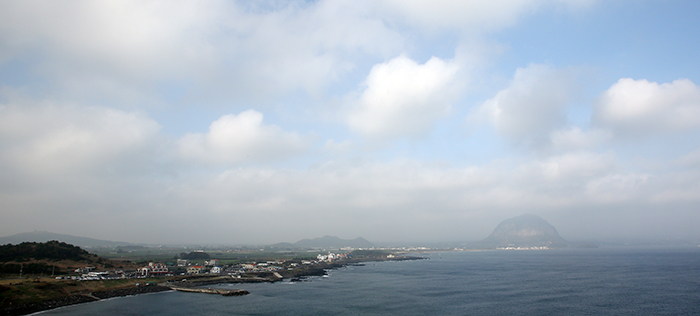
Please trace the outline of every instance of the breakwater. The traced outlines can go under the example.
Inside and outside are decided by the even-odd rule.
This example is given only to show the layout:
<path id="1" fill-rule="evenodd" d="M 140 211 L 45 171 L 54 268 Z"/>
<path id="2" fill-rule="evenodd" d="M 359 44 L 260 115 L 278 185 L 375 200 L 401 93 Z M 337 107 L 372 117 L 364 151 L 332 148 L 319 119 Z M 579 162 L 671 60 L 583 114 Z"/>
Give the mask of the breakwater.
<path id="1" fill-rule="evenodd" d="M 210 294 L 216 294 L 226 296 L 240 296 L 249 294 L 249 292 L 245 290 L 241 289 L 229 290 L 218 289 L 204 288 L 193 288 L 183 287 L 171 286 L 170 288 L 174 290 L 185 292 L 201 293 Z"/>

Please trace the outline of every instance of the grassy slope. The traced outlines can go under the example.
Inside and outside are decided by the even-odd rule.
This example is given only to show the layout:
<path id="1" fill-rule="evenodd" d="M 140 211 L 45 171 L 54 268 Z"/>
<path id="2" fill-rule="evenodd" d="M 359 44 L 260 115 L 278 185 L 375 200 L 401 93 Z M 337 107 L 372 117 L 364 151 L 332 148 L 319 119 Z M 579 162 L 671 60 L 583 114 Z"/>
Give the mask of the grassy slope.
<path id="1" fill-rule="evenodd" d="M 163 279 L 156 278 L 144 279 L 130 279 L 90 281 L 56 280 L 56 279 L 45 277 L 47 278 L 33 279 L 6 279 L 0 280 L 0 307 L 37 302 L 61 298 L 73 294 L 87 294 L 98 291 L 131 287 L 135 287 L 137 283 L 142 284 L 149 282 L 163 282 Z"/>

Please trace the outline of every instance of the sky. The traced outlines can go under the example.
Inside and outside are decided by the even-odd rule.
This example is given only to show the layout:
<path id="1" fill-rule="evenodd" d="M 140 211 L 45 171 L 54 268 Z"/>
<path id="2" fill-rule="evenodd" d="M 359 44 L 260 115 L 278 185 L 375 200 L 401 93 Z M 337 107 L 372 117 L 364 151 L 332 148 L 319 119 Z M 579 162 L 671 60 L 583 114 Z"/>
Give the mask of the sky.
<path id="1" fill-rule="evenodd" d="M 700 39 L 700 1 L 597 0 L 416 1 L 412 0 L 262 1 L 28 1 L 0 1 L 0 236 L 37 230 L 136 243 L 268 244 L 330 235 L 350 239 L 361 236 L 373 242 L 410 242 L 473 241 L 485 238 L 501 220 L 527 213 L 539 215 L 557 228 L 561 236 L 570 240 L 611 239 L 700 239 Z"/>

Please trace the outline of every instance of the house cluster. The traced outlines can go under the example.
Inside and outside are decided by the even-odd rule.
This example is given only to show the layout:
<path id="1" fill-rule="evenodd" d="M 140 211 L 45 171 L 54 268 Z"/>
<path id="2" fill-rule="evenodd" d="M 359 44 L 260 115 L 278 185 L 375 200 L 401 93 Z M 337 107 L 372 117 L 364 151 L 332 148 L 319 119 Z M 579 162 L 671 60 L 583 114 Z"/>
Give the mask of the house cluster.
<path id="1" fill-rule="evenodd" d="M 546 250 L 550 248 L 547 246 L 532 246 L 528 247 L 514 246 L 508 246 L 504 247 L 498 247 L 497 250 Z"/>
<path id="2" fill-rule="evenodd" d="M 330 262 L 336 260 L 343 259 L 347 259 L 349 254 L 349 253 L 336 254 L 334 253 L 329 252 L 326 256 L 321 254 L 317 255 L 317 260 L 320 262 Z"/>
<path id="3" fill-rule="evenodd" d="M 86 274 L 90 272 L 95 269 L 95 267 L 87 266 L 85 267 L 81 267 L 74 270 L 75 273 L 81 273 Z"/>
<path id="4" fill-rule="evenodd" d="M 231 266 L 224 271 L 230 275 L 239 275 L 245 273 L 268 272 L 276 272 L 284 269 L 283 264 L 284 266 L 284 261 L 267 261 L 263 262 L 252 262 Z"/>
<path id="5" fill-rule="evenodd" d="M 135 271 L 126 273 L 123 271 L 101 272 L 94 272 L 95 267 L 83 267 L 75 270 L 76 273 L 82 273 L 82 276 L 75 276 L 67 277 L 79 280 L 97 280 L 127 278 L 141 278 L 159 276 L 171 276 L 175 274 L 199 275 L 204 274 L 219 275 L 224 274 L 241 277 L 242 274 L 267 272 L 277 275 L 281 278 L 280 272 L 286 269 L 291 270 L 297 268 L 301 265 L 312 265 L 327 262 L 346 259 L 350 257 L 350 253 L 335 253 L 329 252 L 326 254 L 321 254 L 317 255 L 316 260 L 308 260 L 294 261 L 280 260 L 258 261 L 239 264 L 222 266 L 218 259 L 213 259 L 197 262 L 185 259 L 177 259 L 177 263 L 167 263 L 149 262 L 148 265 L 140 267 Z"/>
<path id="6" fill-rule="evenodd" d="M 199 264 L 194 264 L 188 260 L 184 259 L 177 259 L 177 267 L 186 267 L 186 274 L 222 274 L 223 270 L 218 259 L 205 260 L 203 265 Z"/>
<path id="7" fill-rule="evenodd" d="M 144 277 L 164 275 L 170 275 L 168 267 L 164 264 L 163 263 L 159 263 L 149 262 L 148 266 L 142 267 L 137 269 L 137 275 L 140 276 Z"/>
<path id="8" fill-rule="evenodd" d="M 93 271 L 95 267 L 86 266 L 88 267 L 84 267 L 78 268 L 74 270 L 75 273 L 79 273 L 82 275 L 64 276 L 59 276 L 55 279 L 68 279 L 80 281 L 104 280 L 121 279 L 129 277 L 122 270 L 108 271 L 99 271 L 101 272 Z"/>
<path id="9" fill-rule="evenodd" d="M 270 272 L 274 273 L 286 269 L 292 269 L 298 267 L 299 263 L 274 260 L 266 261 L 242 263 L 242 264 L 231 265 L 224 267 L 220 265 L 218 259 L 213 259 L 204 262 L 204 264 L 193 264 L 190 262 L 183 262 L 186 260 L 178 260 L 178 266 L 186 266 L 186 274 L 192 275 L 203 274 L 226 274 L 234 276 L 239 276 L 246 273 L 251 273 Z M 304 260 L 301 264 L 315 264 L 324 261 L 329 261 L 347 257 L 345 254 L 340 255 L 336 254 L 330 254 L 328 255 L 324 255 L 322 260 L 316 260 L 310 261 Z"/>

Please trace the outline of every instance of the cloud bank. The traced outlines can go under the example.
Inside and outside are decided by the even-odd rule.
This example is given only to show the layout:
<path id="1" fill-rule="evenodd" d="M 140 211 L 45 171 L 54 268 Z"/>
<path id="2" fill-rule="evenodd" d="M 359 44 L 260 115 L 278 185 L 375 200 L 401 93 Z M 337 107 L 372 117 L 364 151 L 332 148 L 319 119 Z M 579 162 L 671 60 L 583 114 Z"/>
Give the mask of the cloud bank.
<path id="1" fill-rule="evenodd" d="M 699 238 L 700 174 L 700 100 L 692 34 L 679 31 L 672 38 L 644 30 L 666 26 L 652 18 L 662 4 L 650 3 L 640 8 L 594 1 L 512 0 L 485 2 L 355 1 L 217 1 L 202 3 L 125 1 L 104 3 L 87 1 L 55 2 L 32 1 L 0 2 L 0 231 L 7 234 L 38 230 L 133 242 L 176 243 L 262 244 L 335 234 L 344 239 L 360 236 L 376 242 L 468 241 L 484 238 L 501 219 L 532 212 L 549 220 L 566 239 L 623 238 Z M 663 9 L 674 13 L 674 21 L 700 27 L 685 3 L 663 3 Z"/>

